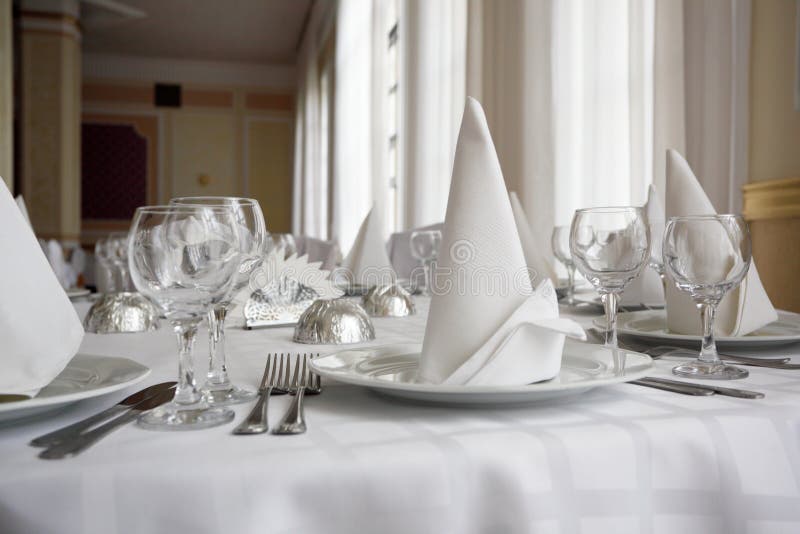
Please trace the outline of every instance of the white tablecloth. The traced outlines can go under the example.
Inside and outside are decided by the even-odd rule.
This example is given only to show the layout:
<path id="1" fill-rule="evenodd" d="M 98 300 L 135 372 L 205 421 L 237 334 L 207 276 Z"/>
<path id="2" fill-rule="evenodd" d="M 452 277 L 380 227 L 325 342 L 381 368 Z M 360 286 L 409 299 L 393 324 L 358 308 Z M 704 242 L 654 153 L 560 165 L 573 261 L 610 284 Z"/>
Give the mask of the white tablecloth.
<path id="1" fill-rule="evenodd" d="M 524 407 L 456 408 L 403 402 L 348 386 L 329 386 L 321 396 L 307 398 L 308 433 L 294 437 L 231 435 L 231 425 L 195 432 L 159 433 L 131 426 L 120 429 L 78 457 L 59 461 L 42 461 L 27 443 L 33 437 L 104 408 L 134 390 L 75 405 L 56 415 L 0 429 L 0 531 L 4 533 L 176 533 L 353 532 L 410 533 L 528 532 L 545 533 L 800 533 L 800 372 L 750 368 L 751 377 L 734 385 L 766 392 L 766 399 L 756 401 L 722 397 L 690 397 L 626 384 L 598 389 L 571 399 Z M 175 342 L 168 327 L 154 333 L 139 335 L 87 335 L 81 352 L 127 356 L 153 368 L 147 384 L 172 379 L 176 370 Z M 245 331 L 232 327 L 227 334 L 232 378 L 256 386 L 268 351 L 307 351 L 310 347 L 291 344 L 291 329 Z M 420 315 L 408 319 L 376 319 L 377 344 L 422 340 L 426 303 L 419 298 Z M 272 397 L 270 417 L 276 422 L 288 404 L 287 397 Z M 202 369 L 207 351 L 204 337 L 198 345 L 198 369 Z M 656 374 L 667 375 L 674 362 L 660 361 Z M 237 422 L 251 408 L 237 405 Z M 800 347 L 788 351 L 800 356 Z"/>

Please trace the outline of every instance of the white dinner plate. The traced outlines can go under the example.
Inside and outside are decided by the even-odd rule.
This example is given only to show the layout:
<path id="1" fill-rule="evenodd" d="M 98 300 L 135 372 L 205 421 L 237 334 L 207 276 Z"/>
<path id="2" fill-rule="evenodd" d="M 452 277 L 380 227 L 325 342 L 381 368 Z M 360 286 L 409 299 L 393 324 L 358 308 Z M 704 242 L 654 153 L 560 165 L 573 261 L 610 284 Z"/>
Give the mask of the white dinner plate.
<path id="1" fill-rule="evenodd" d="M 127 358 L 79 354 L 71 360 L 63 371 L 49 384 L 42 389 L 35 398 L 20 401 L 0 403 L 0 424 L 34 416 L 59 409 L 75 402 L 111 393 L 135 384 L 143 379 L 150 373 L 150 369 Z"/>
<path id="2" fill-rule="evenodd" d="M 701 341 L 701 336 L 678 334 L 667 331 L 666 310 L 645 310 L 618 314 L 617 325 L 618 334 L 628 335 L 645 341 L 685 346 L 698 347 Z M 736 337 L 724 336 L 719 336 L 715 338 L 718 348 L 726 350 L 766 348 L 800 342 L 800 314 L 783 311 L 778 311 L 779 319 L 745 336 Z M 604 328 L 606 322 L 602 318 L 594 321 L 598 326 Z"/>
<path id="3" fill-rule="evenodd" d="M 71 288 L 66 290 L 67 296 L 71 299 L 73 299 L 85 297 L 91 294 L 91 290 L 84 288 Z"/>
<path id="4" fill-rule="evenodd" d="M 323 377 L 345 383 L 361 386 L 386 394 L 420 401 L 455 404 L 485 404 L 530 403 L 583 393 L 593 388 L 635 380 L 646 375 L 653 366 L 650 356 L 634 352 L 620 350 L 624 364 L 615 364 L 612 350 L 600 345 L 594 345 L 566 340 L 560 374 L 548 381 L 518 386 L 473 386 L 453 385 L 447 386 L 419 383 L 415 381 L 419 363 L 421 344 L 403 344 L 380 347 L 351 349 L 316 358 L 310 362 L 312 369 Z"/>

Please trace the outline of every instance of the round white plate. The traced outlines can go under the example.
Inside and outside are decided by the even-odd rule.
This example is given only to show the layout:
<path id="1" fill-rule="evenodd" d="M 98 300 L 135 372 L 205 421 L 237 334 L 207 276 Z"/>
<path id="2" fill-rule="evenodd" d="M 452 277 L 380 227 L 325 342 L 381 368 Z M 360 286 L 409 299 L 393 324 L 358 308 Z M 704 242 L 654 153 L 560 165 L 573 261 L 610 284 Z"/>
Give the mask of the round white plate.
<path id="1" fill-rule="evenodd" d="M 583 393 L 593 388 L 635 380 L 646 375 L 653 366 L 650 356 L 620 349 L 616 365 L 612 350 L 603 346 L 567 341 L 564 348 L 561 372 L 556 377 L 548 381 L 518 386 L 467 386 L 455 385 L 447 386 L 419 383 L 415 381 L 419 361 L 421 346 L 417 344 L 408 344 L 346 350 L 314 359 L 310 363 L 313 370 L 323 377 L 345 383 L 361 386 L 386 394 L 420 401 L 455 404 L 485 404 L 530 403 L 571 395 Z"/>
<path id="2" fill-rule="evenodd" d="M 79 401 L 107 394 L 125 388 L 142 380 L 150 373 L 150 369 L 138 363 L 126 358 L 78 354 L 73 358 L 62 372 L 38 393 L 36 397 L 23 401 L 0 403 L 0 424 L 37 415 L 56 410 Z"/>
<path id="3" fill-rule="evenodd" d="M 91 294 L 91 290 L 84 288 L 72 288 L 66 290 L 67 296 L 71 299 L 85 297 Z"/>
<path id="4" fill-rule="evenodd" d="M 699 347 L 702 336 L 678 334 L 669 332 L 666 325 L 666 310 L 647 310 L 619 314 L 617 321 L 618 334 L 628 335 L 646 341 L 686 346 Z M 722 336 L 717 336 L 716 341 L 718 348 L 728 350 L 740 348 L 753 349 L 764 348 L 800 342 L 800 314 L 782 311 L 778 311 L 779 319 L 745 336 L 736 337 Z M 599 327 L 604 328 L 606 322 L 602 318 L 594 321 Z"/>

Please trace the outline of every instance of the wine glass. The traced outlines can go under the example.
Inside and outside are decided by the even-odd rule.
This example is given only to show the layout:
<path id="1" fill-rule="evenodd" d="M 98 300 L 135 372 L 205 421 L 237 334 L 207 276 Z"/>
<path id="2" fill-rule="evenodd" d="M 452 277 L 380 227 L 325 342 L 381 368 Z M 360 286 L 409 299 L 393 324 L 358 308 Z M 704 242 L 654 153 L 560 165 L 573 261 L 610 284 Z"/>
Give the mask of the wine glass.
<path id="1" fill-rule="evenodd" d="M 95 266 L 95 278 L 99 288 L 103 288 L 105 293 L 113 293 L 118 290 L 115 276 L 113 270 L 113 265 L 109 256 L 107 238 L 100 238 L 96 241 L 94 250 Z M 104 281 L 100 284 L 101 276 Z"/>
<path id="2" fill-rule="evenodd" d="M 577 268 L 592 284 L 601 296 L 607 318 L 606 345 L 617 348 L 616 319 L 618 301 L 627 284 L 639 275 L 646 264 L 649 256 L 649 228 L 645 211 L 638 207 L 584 208 L 575 212 L 570 230 L 570 252 Z"/>
<path id="3" fill-rule="evenodd" d="M 410 239 L 410 247 L 412 256 L 421 262 L 424 272 L 424 289 L 423 294 L 430 297 L 433 293 L 433 281 L 431 268 L 437 257 L 442 235 L 439 230 L 421 230 L 412 232 Z"/>
<path id="4" fill-rule="evenodd" d="M 700 311 L 703 329 L 703 340 L 698 359 L 674 368 L 673 373 L 680 376 L 711 379 L 735 379 L 747 377 L 749 371 L 722 362 L 717 354 L 714 335 L 714 321 L 716 308 L 726 293 L 739 285 L 747 274 L 751 261 L 751 244 L 748 226 L 740 215 L 703 215 L 696 216 L 673 217 L 668 222 L 663 243 L 663 257 L 667 273 L 679 290 L 689 293 Z"/>
<path id="5" fill-rule="evenodd" d="M 574 297 L 575 291 L 575 264 L 571 256 L 569 240 L 570 230 L 569 226 L 556 226 L 553 230 L 551 237 L 551 244 L 554 255 L 566 268 L 568 277 L 567 293 L 564 299 L 565 305 L 574 306 L 576 302 Z"/>
<path id="6" fill-rule="evenodd" d="M 216 302 L 224 298 L 230 291 L 240 264 L 239 238 L 233 211 L 227 207 L 170 205 L 138 208 L 134 216 L 128 246 L 131 277 L 136 288 L 160 307 L 176 333 L 179 347 L 178 382 L 173 401 L 141 416 L 138 423 L 147 428 L 162 430 L 179 430 L 213 427 L 233 420 L 234 414 L 230 409 L 209 406 L 196 386 L 192 357 L 192 350 L 199 324 Z"/>
<path id="7" fill-rule="evenodd" d="M 215 302 L 208 315 L 209 333 L 209 367 L 202 390 L 209 404 L 224 405 L 245 402 L 253 399 L 256 394 L 254 390 L 235 385 L 231 382 L 227 371 L 224 329 L 226 314 L 231 301 L 249 282 L 251 274 L 260 264 L 264 256 L 267 237 L 265 222 L 259 203 L 253 199 L 233 197 L 181 197 L 170 200 L 170 205 L 207 206 L 229 208 L 233 213 L 239 246 L 239 264 L 233 284 L 232 291 L 224 297 Z"/>
<path id="8" fill-rule="evenodd" d="M 116 291 L 121 292 L 127 292 L 133 289 L 128 267 L 128 252 L 127 248 L 128 240 L 128 234 L 124 232 L 115 232 L 110 234 L 106 242 L 106 253 L 113 267 L 118 280 L 116 284 Z"/>

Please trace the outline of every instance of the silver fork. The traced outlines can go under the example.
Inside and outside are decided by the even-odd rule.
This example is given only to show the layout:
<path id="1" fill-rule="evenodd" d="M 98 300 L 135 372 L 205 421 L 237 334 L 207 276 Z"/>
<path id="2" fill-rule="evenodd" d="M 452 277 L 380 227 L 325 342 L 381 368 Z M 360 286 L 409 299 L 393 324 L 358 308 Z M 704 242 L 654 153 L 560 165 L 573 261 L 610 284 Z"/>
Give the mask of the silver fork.
<path id="1" fill-rule="evenodd" d="M 265 366 L 265 370 L 258 391 L 258 400 L 246 419 L 233 430 L 234 434 L 244 435 L 264 433 L 268 430 L 268 401 L 273 389 L 280 386 L 279 381 L 283 374 L 284 364 L 283 353 L 280 358 L 276 355 L 268 354 L 267 362 Z M 288 359 L 287 361 L 287 373 L 288 371 Z"/>
<path id="2" fill-rule="evenodd" d="M 322 392 L 321 379 L 319 375 L 314 373 L 309 369 L 308 379 L 307 384 L 305 388 L 305 395 L 317 395 Z M 316 357 L 320 357 L 318 353 L 315 355 L 309 355 L 310 360 Z"/>
<path id="3" fill-rule="evenodd" d="M 300 434 L 306 432 L 306 425 L 304 416 L 303 401 L 305 392 L 310 383 L 309 376 L 307 372 L 307 354 L 302 355 L 302 373 L 300 370 L 301 357 L 298 353 L 295 364 L 295 371 L 292 380 L 291 390 L 297 391 L 287 411 L 279 425 L 273 430 L 273 434 L 280 435 L 287 435 Z M 316 388 L 321 391 L 318 380 Z"/>

